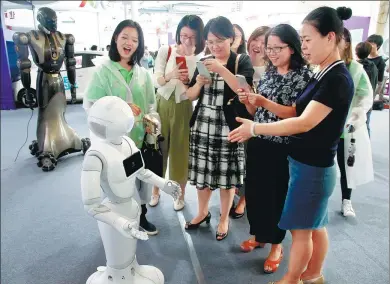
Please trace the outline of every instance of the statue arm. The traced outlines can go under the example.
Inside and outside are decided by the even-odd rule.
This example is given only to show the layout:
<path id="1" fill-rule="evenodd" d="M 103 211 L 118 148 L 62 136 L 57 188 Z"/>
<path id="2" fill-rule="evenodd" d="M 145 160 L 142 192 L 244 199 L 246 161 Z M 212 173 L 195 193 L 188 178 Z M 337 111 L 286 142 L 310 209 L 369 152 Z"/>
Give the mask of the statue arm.
<path id="1" fill-rule="evenodd" d="M 29 57 L 29 52 L 28 47 L 30 43 L 30 38 L 29 34 L 25 33 L 20 33 L 16 32 L 13 36 L 13 40 L 15 44 L 15 49 L 18 57 L 18 61 L 17 63 L 19 68 L 21 72 L 21 80 L 22 84 L 26 91 L 26 102 L 30 107 L 32 109 L 34 99 L 29 91 L 31 84 L 31 62 L 28 57 Z"/>
<path id="2" fill-rule="evenodd" d="M 65 46 L 65 64 L 70 85 L 71 85 L 71 89 L 72 101 L 76 100 L 76 90 L 75 86 L 76 82 L 76 70 L 75 72 L 76 66 L 76 61 L 74 57 L 74 45 L 75 39 L 73 35 L 71 34 L 65 34 L 66 41 Z"/>

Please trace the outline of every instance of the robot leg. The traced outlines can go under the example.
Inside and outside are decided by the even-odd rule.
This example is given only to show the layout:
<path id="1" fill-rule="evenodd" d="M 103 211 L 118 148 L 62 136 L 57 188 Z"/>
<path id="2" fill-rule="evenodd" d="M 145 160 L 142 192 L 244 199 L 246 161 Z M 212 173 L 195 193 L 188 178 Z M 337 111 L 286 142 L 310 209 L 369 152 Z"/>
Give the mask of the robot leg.
<path id="1" fill-rule="evenodd" d="M 42 77 L 37 81 L 43 82 L 38 90 L 38 94 L 39 110 L 37 128 L 37 140 L 30 145 L 31 154 L 37 156 L 39 161 L 37 165 L 45 171 L 50 171 L 54 169 L 60 157 L 68 154 L 81 151 L 86 152 L 90 146 L 90 142 L 88 138 L 84 139 L 80 139 L 76 132 L 68 125 L 65 119 L 66 99 L 64 93 L 60 91 L 58 77 L 53 77 L 52 74 L 46 74 L 42 72 L 37 76 Z"/>

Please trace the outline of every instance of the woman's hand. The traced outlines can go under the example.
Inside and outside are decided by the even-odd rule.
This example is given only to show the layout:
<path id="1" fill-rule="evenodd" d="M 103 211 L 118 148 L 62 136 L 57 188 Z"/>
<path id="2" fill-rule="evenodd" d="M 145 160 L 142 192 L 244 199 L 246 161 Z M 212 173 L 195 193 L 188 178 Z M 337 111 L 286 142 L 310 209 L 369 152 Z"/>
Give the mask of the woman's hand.
<path id="1" fill-rule="evenodd" d="M 206 84 L 210 84 L 210 79 L 207 78 L 201 75 L 197 75 L 196 80 L 196 84 L 197 84 L 201 87 L 202 87 Z"/>
<path id="2" fill-rule="evenodd" d="M 262 95 L 253 93 L 246 93 L 248 98 L 249 103 L 254 106 L 258 107 L 262 107 L 265 99 Z"/>
<path id="3" fill-rule="evenodd" d="M 182 78 L 185 79 L 185 76 L 188 77 L 188 69 L 179 69 L 183 62 L 178 63 L 176 66 L 171 72 L 167 73 L 164 77 L 167 82 L 171 80 L 172 79 L 178 79 Z"/>
<path id="4" fill-rule="evenodd" d="M 129 103 L 127 104 L 131 107 L 133 114 L 135 117 L 141 114 L 141 110 L 140 107 L 135 104 L 131 103 Z"/>
<path id="5" fill-rule="evenodd" d="M 205 67 L 206 67 L 209 72 L 220 73 L 221 69 L 224 68 L 223 66 L 218 60 L 214 59 L 206 59 L 204 62 Z"/>
<path id="6" fill-rule="evenodd" d="M 238 117 L 237 116 L 236 121 L 242 123 L 239 127 L 230 132 L 228 136 L 228 140 L 231 142 L 237 142 L 242 143 L 246 141 L 252 137 L 251 129 L 252 129 L 254 122 L 250 120 Z"/>
<path id="7" fill-rule="evenodd" d="M 236 93 L 237 93 L 239 100 L 242 104 L 247 105 L 249 104 L 247 93 L 244 89 L 237 89 Z"/>

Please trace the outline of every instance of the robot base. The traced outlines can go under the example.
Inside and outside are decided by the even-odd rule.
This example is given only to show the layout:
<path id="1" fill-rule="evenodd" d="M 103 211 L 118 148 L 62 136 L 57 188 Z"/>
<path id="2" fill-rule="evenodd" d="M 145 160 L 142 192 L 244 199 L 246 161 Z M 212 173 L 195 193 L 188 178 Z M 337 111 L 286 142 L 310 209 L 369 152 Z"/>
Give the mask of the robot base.
<path id="1" fill-rule="evenodd" d="M 161 271 L 155 267 L 147 265 L 139 265 L 135 259 L 132 264 L 127 267 L 123 269 L 116 269 L 109 267 L 98 267 L 97 269 L 98 271 L 92 274 L 87 280 L 86 284 L 164 284 L 164 277 Z"/>

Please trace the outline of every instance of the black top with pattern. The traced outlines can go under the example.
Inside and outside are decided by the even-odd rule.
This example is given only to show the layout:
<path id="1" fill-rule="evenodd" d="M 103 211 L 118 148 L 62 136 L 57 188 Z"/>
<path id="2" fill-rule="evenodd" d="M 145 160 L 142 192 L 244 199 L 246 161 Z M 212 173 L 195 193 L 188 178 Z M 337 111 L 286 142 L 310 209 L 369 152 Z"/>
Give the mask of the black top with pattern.
<path id="1" fill-rule="evenodd" d="M 294 70 L 290 70 L 287 74 L 283 75 L 278 73 L 276 67 L 271 67 L 262 77 L 258 86 L 258 93 L 270 100 L 279 104 L 287 106 L 292 106 L 295 102 L 299 94 L 303 91 L 313 74 L 312 71 L 305 67 Z M 256 112 L 254 118 L 254 122 L 265 123 L 277 122 L 282 119 L 271 112 L 264 108 L 259 107 Z M 277 136 L 269 136 L 259 135 L 258 137 L 262 139 L 266 139 L 276 143 L 288 144 L 290 140 L 288 136 L 283 137 Z"/>

